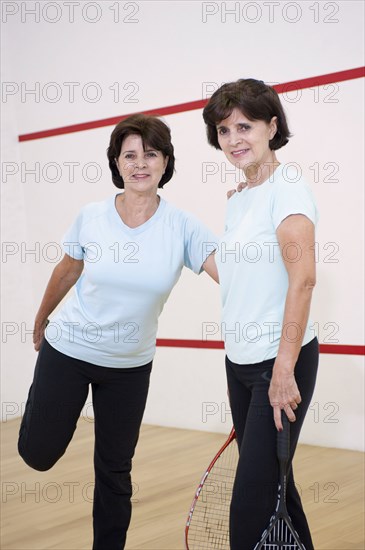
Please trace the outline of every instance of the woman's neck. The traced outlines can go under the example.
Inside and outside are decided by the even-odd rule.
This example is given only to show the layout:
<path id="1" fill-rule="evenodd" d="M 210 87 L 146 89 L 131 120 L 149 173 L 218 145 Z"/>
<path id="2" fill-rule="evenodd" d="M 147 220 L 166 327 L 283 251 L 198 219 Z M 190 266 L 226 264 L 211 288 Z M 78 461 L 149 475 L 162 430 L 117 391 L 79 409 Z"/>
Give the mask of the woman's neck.
<path id="1" fill-rule="evenodd" d="M 250 165 L 247 169 L 244 169 L 244 172 L 246 179 L 247 188 L 251 188 L 260 185 L 270 178 L 276 169 L 281 163 L 278 161 L 274 152 L 270 156 L 267 160 L 260 164 L 254 164 Z"/>
<path id="2" fill-rule="evenodd" d="M 138 227 L 150 219 L 158 209 L 160 198 L 156 193 L 148 195 L 125 190 L 124 193 L 117 195 L 115 203 L 116 209 L 122 220 L 126 225 L 132 228 Z"/>

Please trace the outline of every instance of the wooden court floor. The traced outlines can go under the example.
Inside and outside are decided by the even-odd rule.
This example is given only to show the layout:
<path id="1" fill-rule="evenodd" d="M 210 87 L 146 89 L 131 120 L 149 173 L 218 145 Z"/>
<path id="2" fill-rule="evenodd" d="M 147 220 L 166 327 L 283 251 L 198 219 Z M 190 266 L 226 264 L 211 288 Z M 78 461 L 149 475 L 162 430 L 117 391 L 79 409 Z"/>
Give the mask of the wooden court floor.
<path id="1" fill-rule="evenodd" d="M 93 478 L 92 456 L 93 452 L 93 419 L 81 418 L 74 438 L 66 454 L 53 469 L 47 472 L 36 472 L 27 467 L 17 455 L 16 445 L 19 420 L 13 420 L 1 424 L 1 449 L 2 457 L 1 478 L 2 496 L 1 519 L 1 550 L 75 550 L 91 548 L 91 521 Z M 187 514 L 198 482 L 208 463 L 225 439 L 225 435 L 143 425 L 134 461 L 133 474 L 134 491 L 133 500 L 133 514 L 126 550 L 182 550 L 184 546 L 184 528 Z M 312 531 L 316 550 L 364 550 L 364 453 L 302 445 L 298 449 L 295 464 L 296 479 Z"/>

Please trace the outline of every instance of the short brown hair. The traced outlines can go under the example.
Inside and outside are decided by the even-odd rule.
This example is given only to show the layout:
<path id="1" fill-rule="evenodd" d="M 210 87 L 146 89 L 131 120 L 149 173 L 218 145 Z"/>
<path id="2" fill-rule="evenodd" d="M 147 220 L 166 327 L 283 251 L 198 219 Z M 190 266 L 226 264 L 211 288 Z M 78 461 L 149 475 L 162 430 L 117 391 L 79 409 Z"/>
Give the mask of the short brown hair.
<path id="1" fill-rule="evenodd" d="M 212 95 L 203 111 L 203 117 L 207 127 L 207 135 L 209 144 L 217 149 L 221 149 L 218 140 L 216 125 L 229 116 L 236 107 L 250 120 L 265 120 L 268 124 L 275 115 L 277 118 L 277 131 L 274 137 L 270 140 L 269 144 L 270 150 L 276 150 L 287 144 L 290 134 L 285 114 L 278 95 L 276 91 L 262 81 L 251 79 L 241 79 L 237 81 L 224 84 Z"/>
<path id="2" fill-rule="evenodd" d="M 171 133 L 169 127 L 157 117 L 151 115 L 139 114 L 130 116 L 119 122 L 112 132 L 109 146 L 107 150 L 107 154 L 109 162 L 109 166 L 112 173 L 112 180 L 115 186 L 122 189 L 124 188 L 124 182 L 119 172 L 116 161 L 119 157 L 123 141 L 128 135 L 137 135 L 141 136 L 144 149 L 148 146 L 162 153 L 164 158 L 168 157 L 168 161 L 166 169 L 158 185 L 160 189 L 172 178 L 175 164 L 174 149 L 171 140 Z"/>

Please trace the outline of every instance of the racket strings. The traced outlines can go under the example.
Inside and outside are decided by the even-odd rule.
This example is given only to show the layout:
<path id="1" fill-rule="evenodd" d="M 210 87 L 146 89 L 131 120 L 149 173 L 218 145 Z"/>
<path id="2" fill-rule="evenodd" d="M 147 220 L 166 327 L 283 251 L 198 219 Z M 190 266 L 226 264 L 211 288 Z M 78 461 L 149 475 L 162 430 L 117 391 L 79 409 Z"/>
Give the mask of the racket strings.
<path id="1" fill-rule="evenodd" d="M 217 459 L 207 476 L 195 505 L 188 533 L 189 550 L 199 550 L 210 549 L 229 550 L 229 511 L 232 495 L 233 486 L 238 459 L 238 451 L 236 441 L 232 441 L 226 448 Z"/>
<path id="2" fill-rule="evenodd" d="M 272 527 L 264 534 L 264 540 L 260 543 L 258 547 L 259 549 L 276 550 L 301 550 L 305 547 L 300 543 L 298 542 L 298 538 L 294 536 L 291 529 L 285 520 L 280 518 L 276 520 Z"/>

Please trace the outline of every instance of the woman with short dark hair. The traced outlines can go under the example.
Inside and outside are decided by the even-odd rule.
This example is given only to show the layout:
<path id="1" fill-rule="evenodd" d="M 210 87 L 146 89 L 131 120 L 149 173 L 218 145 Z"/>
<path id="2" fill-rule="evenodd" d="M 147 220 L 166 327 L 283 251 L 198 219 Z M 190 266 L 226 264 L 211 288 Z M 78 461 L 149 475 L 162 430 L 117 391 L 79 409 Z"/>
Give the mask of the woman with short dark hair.
<path id="1" fill-rule="evenodd" d="M 276 455 L 276 430 L 282 430 L 281 414 L 283 410 L 290 421 L 291 460 L 294 454 L 303 422 L 313 394 L 318 364 L 318 343 L 308 322 L 312 291 L 315 284 L 315 228 L 317 212 L 312 195 L 303 177 L 290 166 L 280 165 L 275 152 L 287 143 L 290 135 L 285 115 L 276 90 L 255 79 L 242 79 L 236 82 L 225 84 L 213 94 L 203 112 L 209 144 L 224 152 L 229 162 L 244 173 L 245 183 L 239 193 L 234 193 L 228 201 L 225 231 L 215 256 L 219 275 L 223 306 L 222 331 L 225 340 L 227 377 L 231 408 L 239 449 L 239 459 L 233 491 L 230 516 L 230 544 L 232 550 L 253 550 L 268 524 L 276 504 L 279 473 Z M 294 525 L 307 550 L 313 549 L 312 538 L 290 468 L 286 505 Z"/>
<path id="2" fill-rule="evenodd" d="M 95 422 L 95 482 L 93 516 L 94 532 L 93 550 L 120 550 L 124 547 L 131 514 L 131 463 L 137 441 L 148 392 L 149 380 L 156 344 L 158 318 L 171 291 L 185 266 L 198 274 L 204 269 L 217 281 L 217 273 L 212 255 L 206 256 L 204 243 L 216 241 L 213 234 L 192 216 L 167 203 L 156 192 L 172 178 L 174 170 L 174 152 L 169 128 L 159 118 L 143 115 L 134 115 L 120 122 L 112 133 L 108 150 L 108 158 L 114 184 L 123 191 L 103 201 L 85 206 L 63 239 L 65 256 L 53 271 L 35 320 L 33 342 L 39 354 L 19 436 L 19 453 L 28 465 L 41 471 L 50 469 L 64 453 L 71 439 L 91 384 Z M 74 284 L 74 293 L 55 314 L 47 326 L 48 317 Z"/>

